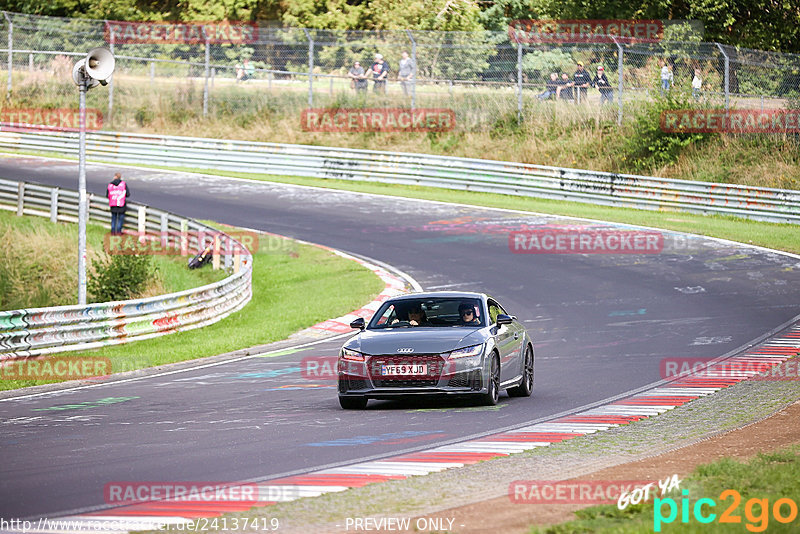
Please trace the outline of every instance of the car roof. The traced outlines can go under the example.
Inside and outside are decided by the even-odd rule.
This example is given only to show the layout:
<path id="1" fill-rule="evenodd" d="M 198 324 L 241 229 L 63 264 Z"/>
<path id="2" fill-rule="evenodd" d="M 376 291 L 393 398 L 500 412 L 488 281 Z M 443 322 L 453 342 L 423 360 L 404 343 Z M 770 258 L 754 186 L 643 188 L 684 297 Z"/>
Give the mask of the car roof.
<path id="1" fill-rule="evenodd" d="M 456 291 L 435 291 L 431 292 L 425 292 L 411 293 L 397 296 L 388 300 L 402 300 L 426 298 L 479 298 L 483 299 L 490 298 L 485 293 Z"/>

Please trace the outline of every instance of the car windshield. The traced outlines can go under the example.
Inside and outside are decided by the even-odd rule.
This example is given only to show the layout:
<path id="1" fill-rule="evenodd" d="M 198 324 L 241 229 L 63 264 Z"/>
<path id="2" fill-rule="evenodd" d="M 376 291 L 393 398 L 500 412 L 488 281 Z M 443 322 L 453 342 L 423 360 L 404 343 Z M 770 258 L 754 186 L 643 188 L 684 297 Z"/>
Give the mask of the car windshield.
<path id="1" fill-rule="evenodd" d="M 371 320 L 367 328 L 372 329 L 398 328 L 403 327 L 481 327 L 485 326 L 485 318 L 482 312 L 481 300 L 477 298 L 459 298 L 449 297 L 443 298 L 402 299 L 385 302 Z"/>

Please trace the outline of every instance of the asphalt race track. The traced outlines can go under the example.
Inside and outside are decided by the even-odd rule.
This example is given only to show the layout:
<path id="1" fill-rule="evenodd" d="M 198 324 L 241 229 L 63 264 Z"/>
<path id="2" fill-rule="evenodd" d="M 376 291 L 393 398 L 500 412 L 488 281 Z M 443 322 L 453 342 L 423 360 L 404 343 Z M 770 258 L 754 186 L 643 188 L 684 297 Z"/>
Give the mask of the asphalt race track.
<path id="1" fill-rule="evenodd" d="M 192 217 L 263 230 L 330 246 L 385 262 L 410 274 L 426 289 L 479 290 L 492 294 L 525 323 L 535 340 L 535 390 L 532 399 L 502 397 L 498 409 L 467 408 L 451 403 L 370 401 L 366 412 L 340 410 L 333 381 L 304 378 L 300 368 L 304 357 L 335 356 L 342 340 L 327 341 L 283 355 L 254 357 L 213 366 L 130 381 L 0 402 L 0 517 L 51 517 L 104 506 L 103 485 L 120 481 L 242 481 L 316 470 L 323 466 L 433 446 L 559 414 L 657 382 L 663 358 L 716 357 L 747 344 L 800 314 L 800 259 L 713 240 L 667 235 L 660 254 L 521 254 L 510 251 L 508 231 L 556 224 L 556 218 L 343 192 L 152 171 L 123 169 L 123 177 L 130 182 L 133 200 Z M 76 163 L 19 158 L 0 160 L 0 176 L 76 189 Z M 89 191 L 102 195 L 114 168 L 90 165 L 87 174 Z"/>

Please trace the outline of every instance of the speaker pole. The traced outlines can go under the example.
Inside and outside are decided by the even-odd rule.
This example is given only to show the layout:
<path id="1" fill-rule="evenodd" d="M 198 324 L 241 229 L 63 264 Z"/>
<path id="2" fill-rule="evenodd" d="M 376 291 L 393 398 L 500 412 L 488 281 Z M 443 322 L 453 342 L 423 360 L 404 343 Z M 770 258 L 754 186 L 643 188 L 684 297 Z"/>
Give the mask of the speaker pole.
<path id="1" fill-rule="evenodd" d="M 86 131 L 86 95 L 88 83 L 88 77 L 83 74 L 79 89 L 80 96 L 79 119 L 79 220 L 79 246 L 78 269 L 78 305 L 86 305 L 87 301 L 86 292 L 86 232 L 88 209 L 87 203 L 86 182 L 85 159 Z"/>

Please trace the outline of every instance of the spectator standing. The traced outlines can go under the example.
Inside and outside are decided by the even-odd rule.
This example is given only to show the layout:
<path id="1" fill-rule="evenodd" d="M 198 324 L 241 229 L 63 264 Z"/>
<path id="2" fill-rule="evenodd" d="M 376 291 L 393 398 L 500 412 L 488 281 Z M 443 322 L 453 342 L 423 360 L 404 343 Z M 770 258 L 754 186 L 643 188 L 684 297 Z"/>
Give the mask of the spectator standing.
<path id="1" fill-rule="evenodd" d="M 599 90 L 601 98 L 600 104 L 603 105 L 606 101 L 613 104 L 613 89 L 606 76 L 603 66 L 598 66 L 596 75 L 592 82 L 592 86 L 597 88 Z"/>
<path id="2" fill-rule="evenodd" d="M 244 59 L 241 63 L 236 65 L 236 79 L 237 83 L 246 81 L 252 78 L 256 69 L 250 64 L 249 59 Z"/>
<path id="3" fill-rule="evenodd" d="M 413 80 L 415 73 L 416 67 L 413 60 L 405 50 L 401 53 L 402 58 L 399 63 L 398 78 L 405 95 L 410 95 L 412 88 Z"/>
<path id="4" fill-rule="evenodd" d="M 366 92 L 368 84 L 365 71 L 358 61 L 355 61 L 348 73 L 348 75 L 351 79 L 351 87 L 358 93 Z"/>
<path id="5" fill-rule="evenodd" d="M 567 73 L 561 73 L 561 79 L 558 83 L 556 91 L 557 98 L 572 101 L 574 98 L 572 86 L 575 85 L 571 82 Z"/>
<path id="6" fill-rule="evenodd" d="M 545 91 L 538 95 L 538 99 L 541 101 L 549 99 L 552 96 L 557 96 L 557 89 L 559 85 L 558 75 L 555 73 L 550 73 L 550 80 L 546 84 Z"/>
<path id="7" fill-rule="evenodd" d="M 111 213 L 111 235 L 121 235 L 123 226 L 126 208 L 126 199 L 130 195 L 130 191 L 125 181 L 121 180 L 121 173 L 117 172 L 114 176 L 113 180 L 107 185 L 107 196 Z"/>
<path id="8" fill-rule="evenodd" d="M 371 70 L 372 72 L 374 85 L 373 89 L 376 94 L 380 94 L 381 93 L 386 94 L 387 79 L 389 72 L 389 66 L 381 54 L 375 54 L 375 61 L 372 66 Z"/>
<path id="9" fill-rule="evenodd" d="M 665 92 L 669 91 L 672 85 L 673 79 L 673 74 L 668 64 L 665 61 L 662 66 L 660 75 L 661 81 L 661 95 L 665 94 Z"/>
<path id="10" fill-rule="evenodd" d="M 576 94 L 577 102 L 586 101 L 588 92 L 588 88 L 592 82 L 591 76 L 589 74 L 584 68 L 583 62 L 577 62 L 577 69 L 573 77 L 573 84 L 576 88 Z"/>
<path id="11" fill-rule="evenodd" d="M 701 74 L 699 69 L 694 69 L 694 76 L 692 82 L 692 95 L 696 100 L 699 99 L 700 94 L 702 87 L 702 81 Z"/>

